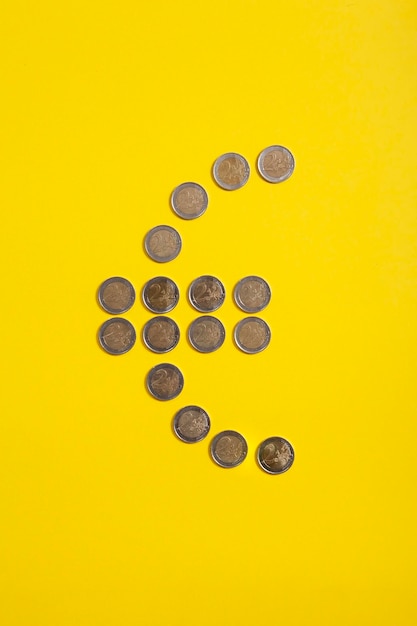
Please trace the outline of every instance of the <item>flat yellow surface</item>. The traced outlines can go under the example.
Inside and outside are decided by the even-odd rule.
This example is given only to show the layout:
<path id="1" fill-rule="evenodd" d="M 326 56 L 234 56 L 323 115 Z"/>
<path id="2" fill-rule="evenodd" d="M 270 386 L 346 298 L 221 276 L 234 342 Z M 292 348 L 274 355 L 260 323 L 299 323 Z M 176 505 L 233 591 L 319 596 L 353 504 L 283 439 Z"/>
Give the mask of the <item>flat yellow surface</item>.
<path id="1" fill-rule="evenodd" d="M 0 32 L 2 97 L 1 102 L 2 367 L 0 567 L 1 623 L 7 626 L 248 626 L 264 624 L 339 626 L 416 626 L 416 587 L 417 283 L 417 117 L 417 6 L 413 0 L 256 2 L 252 0 L 152 2 L 17 2 L 3 4 Z M 146 280 L 161 273 L 176 280 L 183 296 L 173 315 L 183 331 L 181 344 L 166 358 L 148 352 L 140 341 L 141 328 L 150 316 L 139 299 L 127 315 L 140 336 L 133 350 L 120 358 L 106 355 L 96 343 L 97 328 L 108 317 L 96 303 L 96 288 L 110 275 L 126 276 L 140 292 Z M 242 432 L 250 445 L 247 460 L 237 469 L 222 470 L 208 458 L 208 439 L 194 446 L 181 443 L 171 432 L 172 416 L 181 406 L 196 403 L 206 408 L 212 419 L 212 435 L 228 427 Z M 192 279 L 207 272 L 223 279 L 229 297 L 218 313 L 228 332 L 224 347 L 210 355 L 197 354 L 186 342 L 186 328 L 195 316 L 185 292 Z M 246 274 L 260 274 L 270 282 L 274 297 L 264 314 L 274 337 L 265 353 L 249 357 L 233 346 L 232 328 L 243 317 L 230 298 L 234 284 Z M 294 176 L 282 185 L 269 185 L 256 174 L 255 159 L 262 148 L 276 143 L 288 146 L 297 158 Z M 291 470 L 282 476 L 267 476 L 253 459 L 258 442 L 273 434 L 289 438 L 297 457 Z M 147 258 L 142 248 L 145 231 L 164 222 L 177 227 L 183 239 L 183 252 L 174 262 L 160 266 Z M 184 371 L 185 391 L 174 401 L 158 402 L 145 392 L 145 373 L 163 359 L 175 363 Z M 241 152 L 252 165 L 250 181 L 241 191 L 224 192 L 210 178 L 214 158 L 227 151 Z M 168 200 L 175 185 L 190 180 L 204 184 L 211 200 L 205 216 L 187 223 L 172 213 Z"/>

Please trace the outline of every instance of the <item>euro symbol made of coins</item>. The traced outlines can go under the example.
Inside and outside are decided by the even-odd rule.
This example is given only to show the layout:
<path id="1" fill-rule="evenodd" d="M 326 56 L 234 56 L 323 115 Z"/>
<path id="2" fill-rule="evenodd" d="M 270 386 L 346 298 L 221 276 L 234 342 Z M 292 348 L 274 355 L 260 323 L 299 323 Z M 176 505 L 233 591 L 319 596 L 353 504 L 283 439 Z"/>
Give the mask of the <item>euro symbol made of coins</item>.
<path id="1" fill-rule="evenodd" d="M 167 316 L 178 304 L 180 292 L 176 282 L 167 276 L 157 276 L 147 280 L 142 292 L 142 303 L 154 316 L 145 323 L 142 333 L 143 345 L 155 354 L 164 354 L 175 349 L 181 338 L 180 328 L 172 318 Z M 242 352 L 249 355 L 258 354 L 267 348 L 271 340 L 271 330 L 266 320 L 255 316 L 269 305 L 271 298 L 271 288 L 263 277 L 250 275 L 242 278 L 234 285 L 233 298 L 237 308 L 249 315 L 236 323 L 233 332 L 235 346 Z M 195 310 L 204 314 L 194 320 L 189 327 L 187 335 L 190 346 L 201 353 L 211 353 L 222 347 L 226 336 L 226 330 L 221 320 L 209 314 L 219 310 L 225 301 L 226 291 L 222 281 L 215 276 L 203 275 L 194 279 L 188 289 L 188 301 Z M 171 263 L 181 254 L 183 242 L 180 233 L 171 225 L 156 225 L 146 233 L 143 246 L 148 258 L 159 264 Z M 209 204 L 209 195 L 203 186 L 195 182 L 185 182 L 176 186 L 169 198 L 174 215 L 184 220 L 195 220 L 205 215 Z M 249 163 L 240 153 L 226 152 L 215 160 L 212 169 L 213 179 L 220 188 L 229 192 L 242 189 L 249 180 L 251 171 Z M 260 152 L 256 163 L 259 176 L 269 183 L 282 183 L 291 177 L 295 168 L 295 159 L 289 149 L 281 145 L 271 145 Z M 114 356 L 128 353 L 136 343 L 136 333 L 133 323 L 122 317 L 111 317 L 100 326 L 97 339 L 104 351 Z M 146 377 L 146 387 L 151 396 L 160 401 L 169 401 L 179 396 L 184 386 L 183 372 L 173 363 L 159 363 L 151 368 Z M 178 439 L 186 443 L 197 443 L 206 438 L 211 428 L 211 418 L 205 409 L 196 405 L 188 405 L 177 411 L 173 420 L 173 430 Z M 125 278 L 115 276 L 104 281 L 98 291 L 98 301 L 102 309 L 111 315 L 118 316 L 131 310 L 137 296 L 132 283 Z M 218 433 L 212 440 L 209 447 L 211 456 L 216 465 L 225 468 L 237 467 L 247 458 L 248 444 L 242 434 L 234 430 L 227 430 Z M 281 437 L 269 437 L 260 443 L 257 449 L 257 464 L 268 474 L 283 474 L 293 465 L 294 449 L 289 441 Z"/>

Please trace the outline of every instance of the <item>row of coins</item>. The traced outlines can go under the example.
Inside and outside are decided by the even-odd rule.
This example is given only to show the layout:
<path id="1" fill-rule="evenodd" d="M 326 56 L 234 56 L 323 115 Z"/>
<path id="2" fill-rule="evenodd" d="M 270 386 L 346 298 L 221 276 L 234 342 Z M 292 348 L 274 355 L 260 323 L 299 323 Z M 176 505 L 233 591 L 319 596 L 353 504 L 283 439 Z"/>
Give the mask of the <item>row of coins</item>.
<path id="1" fill-rule="evenodd" d="M 121 317 L 115 317 L 105 321 L 101 326 L 98 333 L 99 343 L 106 352 L 113 355 L 120 355 L 129 351 L 134 345 L 136 341 L 136 330 L 131 322 Z M 202 353 L 210 353 L 216 351 L 223 345 L 226 335 L 225 328 L 220 320 L 212 316 L 200 316 L 191 323 L 188 330 L 188 339 L 192 347 Z M 269 345 L 271 337 L 271 331 L 267 323 L 261 318 L 252 316 L 240 320 L 235 327 L 233 336 L 236 346 L 242 351 L 248 354 L 253 354 L 261 352 Z M 178 345 L 180 338 L 180 329 L 173 319 L 163 316 L 156 316 L 145 324 L 142 335 L 145 345 L 152 351 L 156 353 L 168 353 Z"/>
<path id="2" fill-rule="evenodd" d="M 178 438 L 185 443 L 197 443 L 206 438 L 210 430 L 211 425 L 208 413 L 199 406 L 192 405 L 181 408 L 176 414 L 173 423 L 173 429 Z M 248 446 L 244 437 L 238 432 L 231 430 L 221 432 L 214 437 L 210 444 L 210 454 L 214 461 L 222 467 L 227 468 L 235 467 L 241 464 L 247 456 Z M 269 437 L 260 444 L 257 450 L 257 460 L 260 467 L 270 474 L 281 474 L 290 468 L 294 460 L 294 451 L 292 445 L 285 439 L 281 437 Z"/>
<path id="3" fill-rule="evenodd" d="M 152 260 L 162 263 L 171 261 L 179 255 L 182 247 L 181 236 L 175 228 L 167 225 L 159 225 L 152 228 L 146 235 L 144 245 L 146 252 Z M 171 196 L 171 205 L 175 213 L 180 217 L 188 220 L 197 218 L 204 214 L 208 206 L 208 193 L 200 184 L 193 182 L 185 182 L 176 187 Z M 242 155 L 235 153 L 226 153 L 217 158 L 213 167 L 213 176 L 220 187 L 229 191 L 238 189 L 246 183 L 249 177 L 250 169 L 248 162 Z M 286 148 L 282 146 L 270 146 L 261 152 L 258 159 L 258 170 L 264 179 L 273 183 L 278 183 L 288 179 L 294 171 L 295 163 L 292 153 Z"/>
<path id="4" fill-rule="evenodd" d="M 199 312 L 207 313 L 215 311 L 221 307 L 225 300 L 226 294 L 224 286 L 218 278 L 208 275 L 197 277 L 191 284 L 188 293 L 190 304 Z M 263 278 L 256 276 L 247 276 L 238 282 L 234 289 L 234 300 L 238 307 L 246 313 L 257 313 L 266 308 L 271 298 L 271 291 L 269 285 Z M 115 315 L 127 312 L 133 305 L 135 301 L 135 290 L 133 286 L 127 279 L 120 277 L 112 277 L 103 282 L 99 289 L 98 298 L 100 304 L 105 311 Z M 142 293 L 143 302 L 150 311 L 159 314 L 167 313 L 177 306 L 180 296 L 178 287 L 172 279 L 164 276 L 159 276 L 153 278 L 146 283 Z"/>
<path id="5" fill-rule="evenodd" d="M 286 147 L 279 145 L 274 145 L 266 148 L 261 152 L 257 160 L 257 169 L 261 176 L 267 181 L 273 183 L 279 183 L 288 179 L 293 173 L 295 166 L 295 161 L 291 152 Z M 213 166 L 213 176 L 217 184 L 222 188 L 226 190 L 231 191 L 241 188 L 248 181 L 250 173 L 249 163 L 242 155 L 235 153 L 227 153 L 217 158 Z"/>
<path id="6" fill-rule="evenodd" d="M 222 321 L 212 316 L 206 315 L 198 318 L 189 326 L 188 336 L 190 344 L 197 350 L 204 353 L 213 352 L 223 345 L 226 333 Z M 99 289 L 98 298 L 103 309 L 110 313 L 115 314 L 126 312 L 132 307 L 135 300 L 135 291 L 133 286 L 126 278 L 114 277 L 103 282 Z M 151 350 L 158 353 L 168 352 L 176 347 L 180 338 L 180 331 L 175 321 L 167 317 L 159 316 L 150 320 L 144 327 L 143 338 L 145 345 Z M 115 318 L 106 321 L 99 330 L 99 342 L 104 349 L 111 354 L 123 354 L 132 348 L 136 339 L 136 331 L 130 322 L 122 318 Z M 265 349 L 270 342 L 271 332 L 267 323 L 259 317 L 249 317 L 240 321 L 235 328 L 234 337 L 237 347 L 247 353 L 257 353 Z M 189 290 L 189 302 L 200 312 L 215 311 L 223 304 L 225 297 L 225 289 L 220 280 L 212 276 L 201 276 L 193 281 Z M 234 290 L 235 303 L 243 310 L 252 313 L 262 310 L 269 304 L 271 293 L 269 286 L 265 280 L 256 276 L 249 276 L 239 281 Z M 147 282 L 143 291 L 143 300 L 148 309 L 155 313 L 165 313 L 171 311 L 179 301 L 179 291 L 175 282 L 166 277 L 157 277 Z"/>
<path id="7" fill-rule="evenodd" d="M 237 153 L 226 153 L 217 158 L 213 166 L 213 178 L 220 187 L 228 191 L 237 190 L 246 184 L 250 175 L 250 167 L 248 161 L 241 155 Z M 202 186 L 193 182 L 185 182 L 176 187 L 171 196 L 171 205 L 175 213 L 180 217 L 187 220 L 199 218 L 208 208 L 208 194 Z M 258 171 L 265 180 L 272 183 L 277 183 L 285 181 L 292 175 L 295 165 L 294 157 L 288 149 L 282 146 L 275 145 L 264 149 L 259 156 L 257 162 Z"/>

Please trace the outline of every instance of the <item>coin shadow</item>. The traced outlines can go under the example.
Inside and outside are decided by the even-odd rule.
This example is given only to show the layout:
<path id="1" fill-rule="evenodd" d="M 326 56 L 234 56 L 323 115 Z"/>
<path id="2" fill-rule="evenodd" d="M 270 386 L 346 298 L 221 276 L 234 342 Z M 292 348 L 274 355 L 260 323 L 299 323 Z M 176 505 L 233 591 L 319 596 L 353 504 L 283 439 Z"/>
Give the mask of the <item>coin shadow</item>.
<path id="1" fill-rule="evenodd" d="M 142 239 L 141 248 L 142 246 L 142 251 L 146 258 L 150 259 L 151 258 L 148 254 L 146 248 L 146 238 L 147 234 L 146 232 Z"/>
<path id="2" fill-rule="evenodd" d="M 259 464 L 258 457 L 258 453 L 260 448 L 260 444 L 258 444 L 255 448 L 253 452 L 252 457 L 258 469 L 262 469 Z"/>
<path id="3" fill-rule="evenodd" d="M 95 300 L 97 305 L 101 311 L 105 311 L 107 313 L 100 303 L 100 296 L 99 298 L 100 292 L 101 284 L 96 288 L 95 295 Z"/>
<path id="4" fill-rule="evenodd" d="M 172 200 L 174 192 L 176 188 L 177 187 L 174 187 L 169 194 L 167 201 L 167 205 L 168 205 L 170 211 L 170 215 L 173 215 L 179 220 L 183 219 L 175 212 L 175 211 L 173 207 Z"/>
<path id="5" fill-rule="evenodd" d="M 212 465 L 219 469 L 226 469 L 221 467 L 215 461 L 213 458 L 212 453 L 212 444 L 216 436 L 216 434 L 215 434 L 210 437 L 211 438 L 207 437 L 209 440 L 207 444 L 207 454 L 210 461 Z"/>
<path id="6" fill-rule="evenodd" d="M 148 378 L 151 370 L 147 370 L 149 371 L 144 375 L 143 380 L 143 386 L 146 393 L 148 397 L 152 398 L 154 400 L 156 399 L 150 391 L 148 383 Z"/>

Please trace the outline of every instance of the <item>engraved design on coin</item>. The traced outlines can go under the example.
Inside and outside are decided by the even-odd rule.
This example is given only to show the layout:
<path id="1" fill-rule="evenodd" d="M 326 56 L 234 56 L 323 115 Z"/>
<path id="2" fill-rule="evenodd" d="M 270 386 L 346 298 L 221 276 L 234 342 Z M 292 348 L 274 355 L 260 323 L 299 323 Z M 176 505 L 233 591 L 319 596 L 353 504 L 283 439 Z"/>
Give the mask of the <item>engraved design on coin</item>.
<path id="1" fill-rule="evenodd" d="M 110 314 L 116 315 L 127 312 L 133 305 L 135 300 L 135 291 L 132 284 L 127 280 L 121 277 L 112 277 L 103 282 L 99 288 L 98 297 L 99 302 L 103 309 Z"/>
<path id="2" fill-rule="evenodd" d="M 189 289 L 189 298 L 190 302 L 198 311 L 205 312 L 211 312 L 217 310 L 223 303 L 225 299 L 225 290 L 223 285 L 220 280 L 215 277 L 207 275 L 208 276 L 202 276 L 194 280 Z"/>
<path id="3" fill-rule="evenodd" d="M 248 163 L 244 157 L 236 153 L 226 153 L 217 158 L 213 167 L 213 177 L 219 186 L 226 190 L 235 190 L 244 186 L 248 180 L 250 173 L 250 168 Z"/>
<path id="4" fill-rule="evenodd" d="M 270 341 L 271 333 L 269 326 L 264 320 L 256 317 L 247 317 L 239 322 L 235 328 L 234 336 L 236 345 L 244 352 L 253 354 L 254 353 L 259 353 L 267 347 Z"/>
<path id="5" fill-rule="evenodd" d="M 156 366 L 148 373 L 147 380 L 147 387 L 152 396 L 160 400 L 170 400 L 178 396 L 181 392 L 183 388 L 184 382 L 183 376 L 180 370 L 175 365 L 164 363 Z"/>
<path id="6" fill-rule="evenodd" d="M 225 337 L 225 330 L 223 324 L 217 318 L 210 316 L 202 316 L 198 318 L 190 325 L 188 334 L 191 345 L 200 352 L 207 353 L 212 352 L 220 348 L 224 341 Z"/>
<path id="7" fill-rule="evenodd" d="M 101 347 L 110 354 L 115 355 L 120 355 L 129 351 L 133 346 L 136 340 L 136 333 L 132 324 L 127 320 L 123 318 L 113 318 L 103 323 L 99 330 L 98 337 Z"/>
<path id="8" fill-rule="evenodd" d="M 261 468 L 268 473 L 273 474 L 279 474 L 283 473 L 289 469 L 293 463 L 294 459 L 294 451 L 292 445 L 285 439 L 281 437 L 270 437 L 262 442 L 259 447 L 257 453 L 258 462 Z"/>
<path id="9" fill-rule="evenodd" d="M 180 332 L 177 324 L 170 318 L 162 316 L 158 316 L 148 321 L 145 325 L 143 331 L 143 339 L 146 346 L 155 353 L 165 353 L 171 351 L 178 344 L 180 337 Z"/>
<path id="10" fill-rule="evenodd" d="M 194 219 L 199 217 L 206 211 L 208 204 L 208 196 L 206 191 L 202 186 L 192 182 L 188 182 L 180 185 L 175 189 L 171 197 L 171 205 L 175 213 L 180 217 L 184 219 Z"/>
<path id="11" fill-rule="evenodd" d="M 174 421 L 174 432 L 181 440 L 187 443 L 195 443 L 200 441 L 206 437 L 210 429 L 210 420 L 208 414 L 200 407 L 193 405 L 182 408 L 175 416 Z"/>
<path id="12" fill-rule="evenodd" d="M 262 177 L 269 182 L 274 183 L 282 182 L 288 179 L 293 173 L 295 166 L 295 162 L 294 157 L 290 151 L 283 146 L 276 145 L 264 149 L 258 157 L 258 170 Z"/>
<path id="13" fill-rule="evenodd" d="M 144 287 L 142 295 L 144 303 L 148 309 L 155 313 L 166 313 L 172 310 L 177 305 L 179 298 L 179 291 L 177 285 L 170 278 L 158 276 L 148 281 Z"/>
<path id="14" fill-rule="evenodd" d="M 244 311 L 250 313 L 256 313 L 266 308 L 270 301 L 271 297 L 271 291 L 269 285 L 263 278 L 256 276 L 249 276 L 242 279 L 236 286 L 234 292 L 234 298 L 237 305 Z"/>
<path id="15" fill-rule="evenodd" d="M 168 262 L 176 258 L 180 252 L 182 244 L 181 238 L 178 232 L 172 227 L 164 225 L 160 225 L 153 228 L 148 232 L 145 238 L 145 249 L 150 258 L 158 262 Z"/>
<path id="16" fill-rule="evenodd" d="M 240 433 L 232 430 L 228 430 L 220 433 L 212 440 L 210 448 L 211 456 L 216 463 L 222 467 L 226 468 L 235 467 L 242 463 L 246 458 L 248 449 L 246 441 Z"/>

